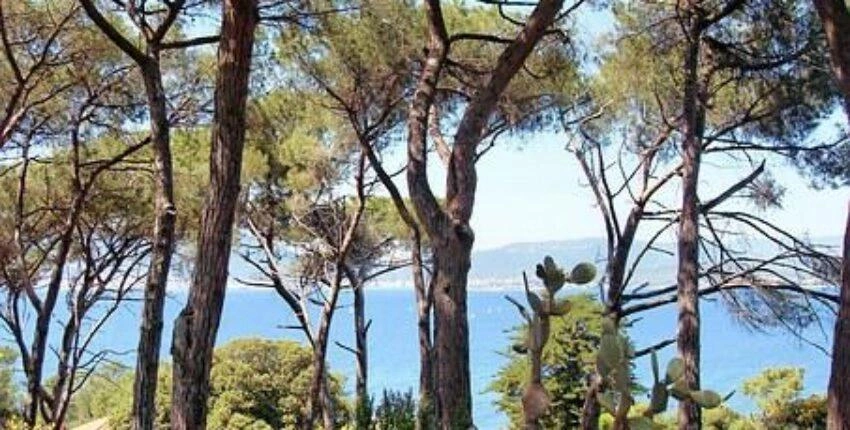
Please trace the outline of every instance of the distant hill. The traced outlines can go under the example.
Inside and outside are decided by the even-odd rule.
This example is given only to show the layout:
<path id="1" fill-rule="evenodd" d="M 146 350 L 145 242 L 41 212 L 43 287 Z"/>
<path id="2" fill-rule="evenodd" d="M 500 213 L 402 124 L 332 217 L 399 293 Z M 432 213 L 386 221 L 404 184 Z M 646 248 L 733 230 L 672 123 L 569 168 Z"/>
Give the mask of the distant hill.
<path id="1" fill-rule="evenodd" d="M 601 237 L 584 239 L 511 244 L 498 248 L 476 251 L 473 254 L 470 278 L 472 286 L 504 285 L 508 284 L 519 285 L 523 269 L 530 275 L 533 271 L 535 266 L 545 255 L 550 255 L 558 262 L 569 267 L 579 262 L 586 261 L 595 262 L 601 267 L 606 256 L 606 242 Z M 645 255 L 634 277 L 636 283 L 648 282 L 652 285 L 666 285 L 675 282 L 676 261 L 675 254 L 675 243 L 659 243 L 656 248 L 672 253 L 649 252 Z M 746 249 L 752 256 L 762 256 L 773 255 L 779 248 L 773 243 L 764 239 L 754 240 L 746 240 L 742 239 L 733 245 L 738 249 Z M 815 237 L 811 242 L 833 247 L 837 250 L 841 242 L 841 237 Z M 633 250 L 642 249 L 647 242 L 636 240 Z"/>
<path id="2" fill-rule="evenodd" d="M 605 240 L 601 238 L 587 238 L 573 240 L 515 243 L 492 249 L 474 250 L 472 258 L 472 267 L 470 273 L 470 288 L 479 289 L 492 289 L 515 288 L 521 285 L 521 277 L 523 270 L 532 275 L 536 264 L 542 260 L 544 256 L 550 255 L 559 263 L 567 267 L 583 261 L 595 262 L 601 270 L 606 256 L 606 247 Z M 646 253 L 633 279 L 633 285 L 644 283 L 660 286 L 670 285 L 675 282 L 676 261 L 675 254 L 675 243 L 660 243 L 655 247 L 668 253 L 654 251 Z M 752 256 L 764 256 L 771 255 L 777 251 L 776 245 L 766 240 L 749 240 L 743 239 L 733 246 L 737 249 L 747 249 Z M 383 276 L 372 285 L 394 288 L 410 285 L 410 272 L 406 270 L 399 270 Z M 234 254 L 231 263 L 231 275 L 244 279 L 250 279 L 256 276 L 256 270 L 245 263 L 241 258 Z M 836 247 L 836 254 L 841 241 L 840 237 L 823 237 L 811 239 L 815 243 Z M 642 249 L 647 242 L 635 241 L 634 250 Z M 182 273 L 180 277 L 187 278 L 186 273 Z"/>

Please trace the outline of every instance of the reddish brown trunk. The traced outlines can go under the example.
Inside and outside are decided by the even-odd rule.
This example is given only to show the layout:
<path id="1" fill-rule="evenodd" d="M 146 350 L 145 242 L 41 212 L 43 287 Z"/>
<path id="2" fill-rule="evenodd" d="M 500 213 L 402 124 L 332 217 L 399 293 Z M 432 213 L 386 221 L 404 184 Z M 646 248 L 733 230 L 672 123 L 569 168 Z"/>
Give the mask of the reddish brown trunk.
<path id="1" fill-rule="evenodd" d="M 209 390 L 209 375 L 215 342 L 225 295 L 234 219 L 240 184 L 241 165 L 245 134 L 245 114 L 254 36 L 258 18 L 255 0 L 224 0 L 222 4 L 222 18 L 221 40 L 218 50 L 218 74 L 216 83 L 210 164 L 210 184 L 201 221 L 195 266 L 187 304 L 176 320 L 172 347 L 174 380 L 171 411 L 172 430 L 200 430 L 205 428 Z"/>
<path id="2" fill-rule="evenodd" d="M 684 69 L 683 119 L 682 166 L 682 201 L 678 237 L 678 271 L 677 275 L 678 331 L 677 344 L 679 353 L 685 364 L 685 379 L 690 389 L 698 389 L 700 385 L 699 375 L 700 357 L 700 327 L 698 287 L 699 237 L 699 215 L 697 187 L 698 183 L 701 151 L 702 119 L 699 77 L 700 40 L 702 29 L 701 20 L 693 5 L 689 17 Z M 695 402 L 686 400 L 679 403 L 678 426 L 680 430 L 698 430 L 701 425 L 701 410 Z"/>
<path id="3" fill-rule="evenodd" d="M 850 10 L 844 0 L 813 0 L 815 6 L 821 19 L 830 51 L 830 56 L 832 67 L 838 86 L 844 97 L 844 106 L 849 120 L 850 118 Z"/>
<path id="4" fill-rule="evenodd" d="M 432 292 L 434 299 L 434 378 L 440 427 L 446 429 L 465 429 L 472 426 L 472 407 L 469 366 L 468 331 L 466 293 L 468 271 L 470 266 L 473 235 L 469 222 L 473 210 L 477 179 L 475 165 L 477 147 L 500 96 L 555 19 L 563 4 L 563 0 L 545 0 L 540 2 L 528 17 L 526 24 L 512 42 L 505 47 L 488 77 L 464 111 L 456 132 L 448 165 L 445 208 L 441 206 L 432 192 L 427 175 L 427 137 L 429 113 L 448 48 L 448 38 L 439 0 L 428 0 L 426 4 L 429 34 L 428 54 L 414 94 L 409 113 L 407 178 L 410 195 L 417 215 L 430 239 L 435 263 L 432 281 Z"/>
<path id="5" fill-rule="evenodd" d="M 170 146 L 170 130 L 167 114 L 165 97 L 159 65 L 156 61 L 142 67 L 150 114 L 150 124 L 154 157 L 155 195 L 155 221 L 153 235 L 153 248 L 145 288 L 135 374 L 132 417 L 132 427 L 137 430 L 153 430 L 156 417 L 155 404 L 154 400 L 157 388 L 159 360 L 162 336 L 164 302 L 175 236 L 176 208 L 174 202 L 172 164 Z"/>
<path id="6" fill-rule="evenodd" d="M 835 326 L 832 356 L 831 373 L 829 383 L 827 405 L 828 409 L 827 426 L 828 430 L 850 430 L 850 207 L 848 207 L 848 217 L 845 229 L 842 262 L 842 279 L 840 295 L 840 307 Z"/>
<path id="7" fill-rule="evenodd" d="M 839 313 L 835 324 L 831 370 L 827 401 L 828 410 L 827 427 L 831 430 L 850 430 L 850 212 L 848 218 L 844 239 L 842 267 L 842 278 Z M 843 0 L 813 0 L 821 20 L 830 50 L 830 59 L 837 84 L 844 97 L 844 108 L 850 124 L 850 9 Z"/>
<path id="8" fill-rule="evenodd" d="M 467 277 L 470 266 L 472 241 L 470 237 L 460 237 L 453 231 L 449 231 L 446 237 L 431 240 L 439 241 L 433 246 L 434 266 L 433 280 L 434 308 L 434 346 L 436 359 L 436 388 L 440 427 L 444 429 L 466 429 L 472 426 L 472 410 L 467 312 Z"/>

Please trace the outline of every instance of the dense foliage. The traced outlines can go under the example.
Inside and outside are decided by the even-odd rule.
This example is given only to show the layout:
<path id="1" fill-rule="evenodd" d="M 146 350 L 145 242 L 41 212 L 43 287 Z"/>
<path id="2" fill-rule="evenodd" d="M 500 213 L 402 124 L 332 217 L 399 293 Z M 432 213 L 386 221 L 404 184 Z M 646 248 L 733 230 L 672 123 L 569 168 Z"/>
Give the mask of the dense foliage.
<path id="1" fill-rule="evenodd" d="M 212 429 L 269 429 L 292 428 L 298 424 L 302 418 L 311 369 L 311 355 L 308 349 L 294 342 L 257 339 L 239 339 L 217 348 L 212 369 L 209 424 Z M 72 405 L 70 423 L 80 424 L 108 416 L 112 425 L 117 429 L 129 428 L 133 378 L 132 373 L 123 367 L 106 366 L 92 376 L 82 391 L 78 393 Z M 169 367 L 162 367 L 157 398 L 159 407 L 157 421 L 160 428 L 169 428 L 169 408 L 163 406 L 169 403 L 171 380 Z M 335 378 L 332 387 L 332 394 L 341 401 L 341 381 Z M 347 414 L 343 413 L 338 415 L 342 423 L 347 422 Z"/>

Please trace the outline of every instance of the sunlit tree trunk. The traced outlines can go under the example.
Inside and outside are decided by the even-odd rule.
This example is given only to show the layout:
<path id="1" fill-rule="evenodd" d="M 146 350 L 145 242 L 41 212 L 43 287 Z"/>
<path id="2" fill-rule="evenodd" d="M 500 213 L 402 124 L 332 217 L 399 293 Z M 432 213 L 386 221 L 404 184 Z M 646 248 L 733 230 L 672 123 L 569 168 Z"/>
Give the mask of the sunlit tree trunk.
<path id="1" fill-rule="evenodd" d="M 210 163 L 210 184 L 202 216 L 193 276 L 187 304 L 176 320 L 172 347 L 174 380 L 171 410 L 172 430 L 198 430 L 206 428 L 207 401 L 209 394 L 209 377 L 214 346 L 224 301 L 234 221 L 240 185 L 241 166 L 245 135 L 245 114 L 255 29 L 258 19 L 255 0 L 223 0 L 222 5 L 222 19 L 221 39 L 218 50 L 218 74 L 216 82 Z"/>
<path id="2" fill-rule="evenodd" d="M 678 331 L 677 340 L 678 352 L 685 364 L 685 381 L 690 389 L 698 389 L 700 385 L 700 326 L 698 286 L 699 274 L 699 219 L 698 184 L 701 153 L 701 138 L 703 130 L 703 109 L 701 105 L 699 73 L 700 57 L 700 40 L 702 33 L 702 18 L 695 4 L 690 4 L 687 12 L 687 25 L 685 60 L 684 65 L 683 121 L 682 164 L 682 203 L 679 223 L 678 242 L 677 300 L 678 306 Z M 679 402 L 678 427 L 682 430 L 698 430 L 701 426 L 701 409 L 694 401 L 685 400 Z"/>

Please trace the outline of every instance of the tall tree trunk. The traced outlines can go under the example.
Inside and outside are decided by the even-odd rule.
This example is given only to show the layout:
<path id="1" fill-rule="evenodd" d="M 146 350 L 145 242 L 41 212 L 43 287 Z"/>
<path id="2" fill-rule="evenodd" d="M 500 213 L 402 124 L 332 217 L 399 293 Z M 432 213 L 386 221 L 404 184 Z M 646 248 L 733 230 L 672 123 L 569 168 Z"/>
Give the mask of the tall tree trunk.
<path id="1" fill-rule="evenodd" d="M 173 387 L 171 417 L 173 430 L 201 430 L 205 428 L 209 390 L 209 376 L 215 342 L 225 295 L 234 220 L 240 185 L 241 167 L 245 135 L 245 114 L 255 29 L 258 19 L 255 0 L 223 0 L 222 5 L 222 18 L 221 40 L 218 50 L 218 74 L 216 82 L 210 165 L 210 184 L 201 221 L 195 266 L 187 304 L 176 319 L 172 346 L 173 362 Z"/>
<path id="2" fill-rule="evenodd" d="M 368 344 L 367 342 L 368 330 L 365 313 L 365 295 L 363 282 L 357 281 L 352 283 L 354 299 L 353 301 L 354 311 L 355 347 L 356 373 L 355 392 L 356 396 L 355 405 L 359 408 L 366 408 L 369 402 L 368 383 Z"/>
<path id="3" fill-rule="evenodd" d="M 326 364 L 327 347 L 333 316 L 335 312 L 341 284 L 341 264 L 337 264 L 337 273 L 332 283 L 330 295 L 323 307 L 320 324 L 316 334 L 312 357 L 312 363 L 313 369 L 309 391 L 308 408 L 304 425 L 304 430 L 312 430 L 317 418 L 321 414 L 325 430 L 329 430 L 335 428 L 334 417 L 330 416 L 331 407 L 329 399 L 323 399 L 323 387 L 327 385 Z"/>
<path id="4" fill-rule="evenodd" d="M 682 165 L 682 201 L 678 237 L 678 271 L 677 275 L 678 331 L 677 344 L 679 353 L 685 364 L 685 380 L 690 389 L 699 389 L 700 343 L 698 280 L 699 254 L 698 250 L 699 232 L 698 184 L 701 150 L 701 139 L 703 124 L 699 76 L 700 52 L 700 39 L 703 26 L 697 7 L 691 3 L 688 15 L 684 69 L 683 120 Z M 679 403 L 678 426 L 680 430 L 695 430 L 701 428 L 701 410 L 695 402 L 686 400 Z"/>
<path id="5" fill-rule="evenodd" d="M 580 424 L 582 430 L 595 430 L 599 428 L 599 420 L 601 413 L 601 407 L 597 400 L 597 396 L 601 391 L 601 377 L 595 372 L 589 375 L 587 379 L 587 387 L 585 393 L 584 403 L 582 409 L 581 423 Z"/>
<path id="6" fill-rule="evenodd" d="M 845 111 L 850 121 L 850 8 L 844 0 L 812 0 L 821 19 L 826 37 L 830 50 L 830 56 L 832 67 L 838 86 L 844 97 Z"/>
<path id="7" fill-rule="evenodd" d="M 75 229 L 84 205 L 86 192 L 76 181 L 75 190 L 75 195 L 65 222 L 57 251 L 54 257 L 54 266 L 47 289 L 46 295 L 38 310 L 32 345 L 28 363 L 23 363 L 26 367 L 28 402 L 24 418 L 27 424 L 32 427 L 37 423 L 39 409 L 44 401 L 42 394 L 42 383 L 44 362 L 46 355 L 50 325 L 64 275 L 64 270 L 71 250 Z M 48 416 L 44 415 L 45 420 L 49 422 Z"/>
<path id="8" fill-rule="evenodd" d="M 434 296 L 434 351 L 437 358 L 435 362 L 437 379 L 436 390 L 440 423 L 442 429 L 468 429 L 472 424 L 472 411 L 467 310 L 467 277 L 471 262 L 472 238 L 456 236 L 452 230 L 447 237 L 436 239 L 441 242 L 433 247 L 434 263 L 434 270 L 432 287 Z"/>
<path id="9" fill-rule="evenodd" d="M 842 267 L 842 280 L 839 313 L 835 324 L 831 370 L 827 400 L 828 413 L 827 426 L 829 430 L 850 430 L 850 212 L 848 218 L 844 239 Z M 813 0 L 814 4 L 819 14 L 830 50 L 832 69 L 838 86 L 844 97 L 844 108 L 850 126 L 850 7 L 842 0 Z"/>
<path id="10" fill-rule="evenodd" d="M 827 419 L 827 429 L 832 430 L 850 430 L 850 205 L 848 211 L 848 217 L 845 229 L 844 237 L 842 263 L 842 276 L 839 312 L 835 324 L 831 368 L 831 372 L 828 389 L 827 408 L 828 412 Z"/>
<path id="11" fill-rule="evenodd" d="M 434 371 L 440 427 L 446 429 L 467 429 L 473 425 L 469 362 L 467 307 L 467 279 L 474 236 L 469 224 L 473 209 L 477 183 L 476 151 L 500 97 L 557 16 L 563 5 L 563 0 L 541 0 L 528 17 L 525 25 L 513 40 L 504 48 L 486 80 L 467 105 L 457 128 L 448 162 L 445 205 L 441 205 L 433 194 L 427 177 L 427 149 L 428 121 L 442 67 L 446 60 L 449 40 L 439 0 L 427 0 L 426 5 L 429 34 L 427 55 L 409 108 L 407 182 L 413 206 L 430 239 L 434 261 L 434 269 L 431 286 L 434 299 Z"/>
<path id="12" fill-rule="evenodd" d="M 404 200 L 391 177 L 385 170 L 369 141 L 361 137 L 360 142 L 361 148 L 379 179 L 389 193 L 398 213 L 410 231 L 411 261 L 412 275 L 417 307 L 417 321 L 420 359 L 419 390 L 419 404 L 417 409 L 416 426 L 417 430 L 427 430 L 436 429 L 437 406 L 434 388 L 433 354 L 431 322 L 433 303 L 433 288 L 426 286 L 423 267 L 422 246 L 422 235 L 420 227 Z"/>
<path id="13" fill-rule="evenodd" d="M 162 336 L 164 302 L 175 237 L 176 206 L 174 202 L 172 160 L 170 148 L 170 129 L 167 113 L 165 95 L 158 61 L 152 61 L 142 67 L 150 114 L 150 125 L 154 157 L 155 195 L 155 221 L 153 235 L 153 248 L 145 286 L 140 335 L 138 346 L 134 387 L 132 419 L 132 428 L 139 430 L 153 430 L 156 416 L 155 400 L 158 378 L 159 360 Z"/>
<path id="14" fill-rule="evenodd" d="M 154 208 L 155 220 L 153 234 L 153 246 L 146 282 L 136 366 L 132 412 L 132 427 L 137 430 L 153 430 L 156 414 L 154 400 L 157 387 L 159 362 L 162 334 L 164 301 L 175 238 L 176 206 L 174 201 L 172 160 L 170 148 L 170 128 L 160 63 L 159 46 L 183 6 L 184 0 L 169 5 L 169 16 L 147 40 L 147 53 L 143 52 L 127 39 L 101 14 L 92 0 L 80 0 L 81 4 L 89 17 L 112 43 L 133 59 L 140 68 L 145 88 L 150 118 L 150 129 L 154 160 Z"/>

